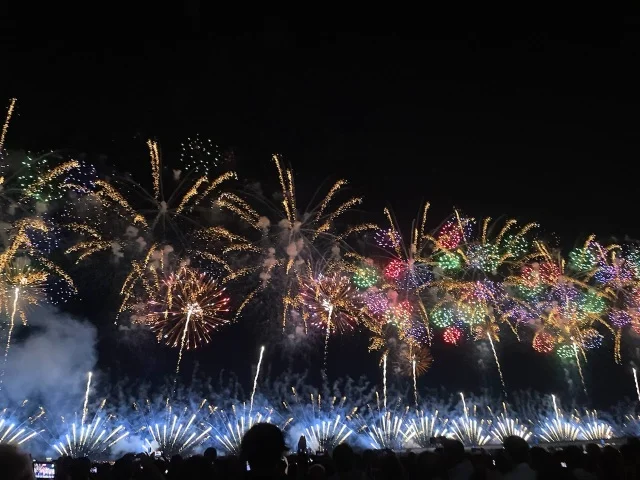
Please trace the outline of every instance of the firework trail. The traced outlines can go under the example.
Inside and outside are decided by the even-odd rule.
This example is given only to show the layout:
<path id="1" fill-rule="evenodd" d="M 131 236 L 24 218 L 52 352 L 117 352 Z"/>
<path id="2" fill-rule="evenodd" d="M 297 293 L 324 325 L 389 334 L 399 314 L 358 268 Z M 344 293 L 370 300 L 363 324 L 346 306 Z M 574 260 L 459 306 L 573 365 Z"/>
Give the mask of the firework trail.
<path id="1" fill-rule="evenodd" d="M 5 141 L 7 133 L 10 123 L 15 107 L 17 100 L 16 98 L 11 98 L 9 104 L 5 121 L 3 125 L 2 130 L 0 134 L 0 154 L 2 154 Z"/>
<path id="2" fill-rule="evenodd" d="M 453 436 L 467 446 L 481 446 L 487 443 L 490 439 L 490 435 L 486 434 L 485 427 L 485 420 L 476 418 L 476 406 L 473 407 L 473 412 L 471 415 L 467 406 L 464 394 L 460 393 L 461 400 L 463 407 L 463 417 L 456 419 L 452 419 L 450 423 L 450 430 Z"/>
<path id="3" fill-rule="evenodd" d="M 253 386 L 250 401 L 250 405 L 249 416 L 251 416 L 253 408 L 254 398 L 257 387 L 257 384 L 260 372 L 265 347 L 263 345 L 260 349 L 260 353 L 258 363 L 256 368 L 256 372 L 255 377 L 253 382 Z"/>
<path id="4" fill-rule="evenodd" d="M 121 424 L 112 429 L 109 425 L 114 417 L 104 413 L 106 400 L 102 401 L 96 413 L 91 421 L 87 423 L 89 390 L 91 383 L 91 374 L 89 374 L 81 418 L 79 425 L 74 421 L 69 425 L 64 417 L 61 417 L 62 425 L 58 431 L 66 432 L 56 437 L 51 446 L 60 456 L 65 455 L 77 458 L 88 457 L 92 458 L 103 457 L 109 449 L 128 436 L 129 432 Z"/>
<path id="5" fill-rule="evenodd" d="M 90 389 L 91 386 L 92 372 L 89 372 L 88 375 L 87 382 L 84 399 L 82 414 L 81 424 L 84 425 L 88 411 L 88 405 Z"/>

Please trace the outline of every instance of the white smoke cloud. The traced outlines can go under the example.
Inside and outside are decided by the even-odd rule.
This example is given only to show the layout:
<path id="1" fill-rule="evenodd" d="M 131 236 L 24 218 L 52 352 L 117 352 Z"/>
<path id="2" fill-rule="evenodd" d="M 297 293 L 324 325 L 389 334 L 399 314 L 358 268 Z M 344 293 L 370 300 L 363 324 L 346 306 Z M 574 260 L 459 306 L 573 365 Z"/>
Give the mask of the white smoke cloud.
<path id="1" fill-rule="evenodd" d="M 112 447 L 110 451 L 113 457 L 119 457 L 125 454 L 130 453 L 142 453 L 144 449 L 143 450 L 144 440 L 142 436 L 136 435 L 129 435 L 121 440 Z M 154 450 L 158 448 L 157 444 L 153 441 L 152 446 Z"/>
<path id="2" fill-rule="evenodd" d="M 56 409 L 61 408 L 70 401 L 76 401 L 82 398 L 88 372 L 93 370 L 97 361 L 96 342 L 97 332 L 95 327 L 86 321 L 80 321 L 49 306 L 35 308 L 28 316 L 30 332 L 24 340 L 14 340 L 9 351 L 0 395 L 8 402 L 15 403 L 28 399 L 45 404 L 45 408 L 50 407 Z"/>

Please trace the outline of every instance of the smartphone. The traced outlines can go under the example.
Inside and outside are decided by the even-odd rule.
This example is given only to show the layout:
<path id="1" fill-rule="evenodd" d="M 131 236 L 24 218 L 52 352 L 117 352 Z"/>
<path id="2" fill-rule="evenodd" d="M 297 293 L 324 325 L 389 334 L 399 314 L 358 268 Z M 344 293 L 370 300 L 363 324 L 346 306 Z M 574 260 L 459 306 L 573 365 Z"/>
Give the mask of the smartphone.
<path id="1" fill-rule="evenodd" d="M 251 470 L 249 465 L 247 461 L 246 463 L 246 471 L 250 471 Z"/>
<path id="2" fill-rule="evenodd" d="M 36 479 L 55 479 L 55 463 L 33 462 L 33 467 L 34 475 Z"/>
<path id="3" fill-rule="evenodd" d="M 90 472 L 92 474 L 97 474 L 97 465 L 96 467 L 95 465 L 91 467 Z"/>
<path id="4" fill-rule="evenodd" d="M 560 464 L 562 468 L 567 468 L 567 464 L 565 462 L 561 462 Z"/>

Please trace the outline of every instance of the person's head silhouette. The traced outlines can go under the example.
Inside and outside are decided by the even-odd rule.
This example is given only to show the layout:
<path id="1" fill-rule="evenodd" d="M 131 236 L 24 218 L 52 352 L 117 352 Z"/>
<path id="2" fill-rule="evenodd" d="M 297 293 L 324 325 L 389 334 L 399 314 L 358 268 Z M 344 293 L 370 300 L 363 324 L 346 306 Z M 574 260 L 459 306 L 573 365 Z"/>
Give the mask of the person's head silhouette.
<path id="1" fill-rule="evenodd" d="M 241 458 L 248 463 L 252 472 L 256 472 L 260 474 L 277 475 L 280 469 L 280 464 L 283 454 L 287 449 L 282 431 L 277 426 L 267 423 L 258 423 L 249 429 L 245 434 L 241 442 Z"/>

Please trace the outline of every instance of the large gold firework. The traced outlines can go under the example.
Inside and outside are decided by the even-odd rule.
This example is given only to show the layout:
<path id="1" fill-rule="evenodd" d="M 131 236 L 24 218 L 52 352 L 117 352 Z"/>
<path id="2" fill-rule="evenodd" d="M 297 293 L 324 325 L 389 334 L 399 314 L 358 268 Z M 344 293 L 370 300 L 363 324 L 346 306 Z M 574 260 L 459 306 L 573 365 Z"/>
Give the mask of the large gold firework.
<path id="1" fill-rule="evenodd" d="M 175 189 L 165 189 L 162 179 L 162 161 L 157 143 L 150 140 L 146 143 L 150 152 L 152 188 L 149 192 L 142 186 L 130 180 L 112 184 L 104 180 L 97 180 L 92 191 L 85 191 L 89 204 L 97 208 L 97 217 L 92 216 L 84 222 L 73 221 L 66 226 L 83 238 L 65 253 L 79 253 L 78 263 L 101 251 L 111 251 L 117 261 L 126 257 L 131 267 L 121 289 L 122 301 L 119 312 L 131 309 L 137 290 L 148 290 L 158 285 L 157 277 L 162 276 L 176 250 L 217 263 L 229 273 L 230 268 L 221 257 L 210 251 L 216 240 L 222 239 L 228 242 L 232 235 L 222 227 L 214 227 L 215 239 L 210 229 L 202 229 L 192 214 L 198 209 L 204 211 L 215 206 L 227 207 L 235 205 L 233 199 L 225 198 L 219 190 L 222 184 L 237 177 L 234 172 L 227 172 L 212 180 L 205 175 L 193 179 L 187 174 L 181 178 L 181 172 L 174 171 Z M 191 248 L 196 237 L 194 232 L 200 233 L 197 237 L 206 240 L 204 248 Z M 147 276 L 155 277 L 150 281 Z"/>
<path id="2" fill-rule="evenodd" d="M 229 311 L 229 299 L 226 295 L 224 289 L 219 287 L 218 282 L 210 276 L 191 267 L 184 265 L 175 272 L 166 277 L 160 284 L 159 289 L 152 298 L 147 301 L 145 314 L 139 320 L 148 325 L 156 335 L 159 342 L 163 342 L 170 347 L 179 348 L 178 370 L 184 349 L 193 349 L 210 342 L 212 333 L 221 326 L 229 322 L 224 316 Z"/>
<path id="3" fill-rule="evenodd" d="M 346 244 L 347 237 L 358 232 L 376 228 L 373 224 L 364 223 L 352 225 L 343 230 L 338 227 L 337 223 L 342 216 L 363 202 L 361 197 L 353 197 L 340 203 L 334 204 L 336 198 L 347 184 L 347 180 L 338 180 L 319 203 L 300 211 L 295 187 L 292 169 L 284 169 L 279 155 L 274 155 L 272 159 L 276 167 L 280 184 L 282 200 L 279 208 L 274 208 L 275 222 L 266 215 L 261 215 L 248 204 L 236 196 L 225 193 L 217 204 L 234 212 L 261 234 L 261 240 L 253 242 L 236 236 L 225 252 L 230 253 L 241 251 L 254 253 L 258 257 L 252 265 L 239 269 L 229 276 L 228 280 L 239 279 L 255 273 L 259 276 L 260 284 L 249 293 L 239 307 L 235 315 L 240 315 L 244 308 L 261 290 L 275 283 L 277 288 L 282 292 L 281 325 L 285 328 L 290 309 L 297 304 L 297 298 L 301 290 L 304 276 L 309 263 L 314 263 L 324 258 L 329 258 L 333 261 L 337 260 Z"/>

